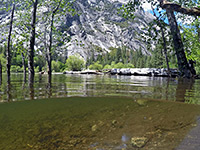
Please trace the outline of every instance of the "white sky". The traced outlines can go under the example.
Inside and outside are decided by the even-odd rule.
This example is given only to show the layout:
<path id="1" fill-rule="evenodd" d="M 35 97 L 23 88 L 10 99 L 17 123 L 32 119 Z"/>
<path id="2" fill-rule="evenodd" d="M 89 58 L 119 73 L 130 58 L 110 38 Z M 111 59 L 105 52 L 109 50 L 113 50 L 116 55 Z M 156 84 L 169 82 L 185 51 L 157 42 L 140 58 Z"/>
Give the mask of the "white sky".
<path id="1" fill-rule="evenodd" d="M 147 2 L 143 4 L 143 7 L 145 11 L 151 10 L 151 6 L 149 2 L 148 4 Z M 109 0 L 113 2 L 116 1 L 118 1 L 122 3 L 126 3 L 130 0 Z"/>
<path id="2" fill-rule="evenodd" d="M 145 11 L 147 11 L 151 10 L 151 4 L 146 2 L 146 3 L 143 4 L 143 7 Z"/>

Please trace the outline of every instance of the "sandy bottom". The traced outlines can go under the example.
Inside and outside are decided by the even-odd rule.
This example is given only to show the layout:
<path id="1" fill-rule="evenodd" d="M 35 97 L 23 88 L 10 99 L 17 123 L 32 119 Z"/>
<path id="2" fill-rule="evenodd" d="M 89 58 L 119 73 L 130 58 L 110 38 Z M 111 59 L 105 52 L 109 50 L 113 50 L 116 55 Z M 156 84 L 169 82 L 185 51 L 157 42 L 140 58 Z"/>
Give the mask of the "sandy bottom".
<path id="1" fill-rule="evenodd" d="M 114 97 L 71 97 L 73 98 L 52 99 L 6 103 L 0 104 L 0 150 L 135 150 L 139 149 L 146 150 L 173 150 L 178 146 L 190 130 L 196 126 L 196 120 L 200 113 L 200 106 L 173 102 L 154 100 L 147 100 L 141 99 L 135 100 L 130 98 Z"/>

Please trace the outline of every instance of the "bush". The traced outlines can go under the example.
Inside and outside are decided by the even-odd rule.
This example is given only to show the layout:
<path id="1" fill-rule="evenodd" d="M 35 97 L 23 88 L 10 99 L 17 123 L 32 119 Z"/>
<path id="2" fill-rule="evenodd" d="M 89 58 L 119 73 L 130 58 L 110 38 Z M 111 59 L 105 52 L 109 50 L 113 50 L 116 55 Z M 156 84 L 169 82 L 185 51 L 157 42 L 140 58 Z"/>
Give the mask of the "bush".
<path id="1" fill-rule="evenodd" d="M 64 65 L 66 65 L 66 69 L 68 70 L 77 71 L 81 71 L 84 67 L 85 61 L 78 55 L 74 55 L 76 56 L 68 56 L 70 57 L 66 60 L 66 64 Z"/>
<path id="2" fill-rule="evenodd" d="M 19 66 L 13 65 L 12 64 L 10 71 L 13 72 L 17 73 L 18 72 L 23 72 L 23 68 Z"/>
<path id="3" fill-rule="evenodd" d="M 115 63 L 114 68 L 120 69 L 123 68 L 125 68 L 123 63 L 121 62 L 120 62 L 116 64 Z"/>
<path id="4" fill-rule="evenodd" d="M 88 69 L 95 70 L 102 70 L 103 68 L 103 67 L 99 62 L 98 60 L 97 62 L 96 62 L 88 67 L 90 68 Z"/>
<path id="5" fill-rule="evenodd" d="M 134 68 L 134 65 L 130 63 L 126 64 L 125 63 L 124 68 Z"/>
<path id="6" fill-rule="evenodd" d="M 105 65 L 103 69 L 112 69 L 111 65 Z"/>
<path id="7" fill-rule="evenodd" d="M 52 63 L 52 71 L 55 72 L 60 72 L 60 65 L 59 61 L 57 62 L 53 60 Z"/>

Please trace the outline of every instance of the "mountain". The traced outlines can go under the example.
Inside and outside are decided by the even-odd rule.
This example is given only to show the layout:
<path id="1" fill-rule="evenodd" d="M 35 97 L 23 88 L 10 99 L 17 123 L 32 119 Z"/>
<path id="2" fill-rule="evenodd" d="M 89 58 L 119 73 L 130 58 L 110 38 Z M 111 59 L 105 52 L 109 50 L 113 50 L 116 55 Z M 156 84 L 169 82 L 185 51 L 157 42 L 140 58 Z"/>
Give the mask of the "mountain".
<path id="1" fill-rule="evenodd" d="M 68 32 L 71 36 L 72 40 L 69 44 L 68 50 L 68 54 L 71 55 L 78 52 L 83 56 L 87 55 L 89 51 L 94 50 L 97 46 L 109 52 L 109 47 L 116 47 L 125 46 L 133 50 L 137 50 L 141 47 L 144 53 L 149 53 L 144 43 L 141 42 L 138 37 L 138 34 L 144 32 L 142 28 L 146 27 L 150 21 L 152 21 L 153 17 L 150 13 L 141 11 L 136 12 L 136 18 L 131 21 L 124 18 L 119 13 L 118 8 L 122 7 L 122 2 L 114 0 L 77 0 L 74 7 L 80 15 L 70 16 L 69 14 L 66 18 L 66 23 L 68 30 Z"/>
<path id="2" fill-rule="evenodd" d="M 121 14 L 120 15 L 118 9 L 121 5 L 129 0 L 76 0 L 73 6 L 76 11 L 77 11 L 78 15 L 73 16 L 68 13 L 65 18 L 61 21 L 59 29 L 64 32 L 64 31 L 71 36 L 71 41 L 67 45 L 67 51 L 68 55 L 72 55 L 78 53 L 85 58 L 90 55 L 91 50 L 108 51 L 110 47 L 116 47 L 125 46 L 132 50 L 136 51 L 141 48 L 143 53 L 149 53 L 146 47 L 146 44 L 142 42 L 138 37 L 139 34 L 145 32 L 143 29 L 147 26 L 149 22 L 153 20 L 153 17 L 151 13 L 140 11 L 136 12 L 136 18 L 133 20 L 123 18 Z M 0 12 L 0 24 L 7 23 L 8 25 L 9 19 L 9 15 L 5 16 L 4 12 Z M 44 26 L 41 21 L 37 26 L 36 30 L 40 29 L 40 35 L 45 32 L 45 24 Z M 19 32 L 19 26 L 18 29 L 14 26 L 15 31 Z M 38 43 L 42 43 L 37 38 Z M 18 20 L 16 16 L 15 18 L 16 22 Z M 15 43 L 15 39 L 13 39 L 13 43 Z M 3 38 L 5 40 L 5 33 Z M 35 47 L 41 47 L 40 45 Z M 1 39 L 3 35 L 2 33 Z M 0 30 L 6 30 L 5 29 Z"/>

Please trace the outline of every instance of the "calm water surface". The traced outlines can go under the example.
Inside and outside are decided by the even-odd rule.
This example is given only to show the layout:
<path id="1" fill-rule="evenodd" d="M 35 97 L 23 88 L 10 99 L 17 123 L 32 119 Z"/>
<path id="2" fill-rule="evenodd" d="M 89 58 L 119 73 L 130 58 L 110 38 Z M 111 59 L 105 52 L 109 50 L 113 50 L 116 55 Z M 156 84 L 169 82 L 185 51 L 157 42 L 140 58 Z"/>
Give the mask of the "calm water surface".
<path id="1" fill-rule="evenodd" d="M 165 78 L 126 76 L 92 75 L 72 75 L 54 74 L 52 78 L 52 84 L 48 83 L 47 75 L 42 75 L 36 74 L 35 79 L 34 88 L 29 88 L 28 82 L 24 82 L 22 74 L 12 74 L 11 79 L 11 84 L 7 86 L 5 73 L 3 77 L 3 82 L 0 86 L 0 101 L 3 102 L 11 101 L 12 103 L 0 103 L 0 150 L 62 150 L 134 150 L 139 148 L 134 142 L 145 138 L 141 150 L 173 150 L 178 147 L 178 150 L 187 150 L 193 147 L 196 149 L 200 147 L 199 141 L 200 135 L 199 130 L 200 126 L 197 120 L 200 114 L 200 105 L 192 105 L 181 103 L 177 103 L 174 101 L 196 104 L 200 104 L 200 80 L 187 80 L 172 78 Z M 191 129 L 195 129 L 188 135 L 189 139 L 182 140 Z M 42 99 L 40 100 L 29 101 L 32 99 Z M 21 102 L 12 102 L 13 101 L 23 101 Z"/>
<path id="2" fill-rule="evenodd" d="M 169 78 L 133 76 L 127 76 L 91 75 L 72 75 L 54 74 L 52 78 L 52 82 L 50 85 L 47 81 L 47 75 L 40 75 L 36 74 L 35 79 L 34 89 L 29 89 L 28 82 L 24 82 L 22 74 L 12 74 L 11 81 L 11 85 L 7 85 L 5 81 L 6 79 L 6 75 L 3 76 L 3 82 L 0 86 L 0 101 L 14 101 L 35 99 L 48 98 L 62 97 L 81 96 L 87 97 L 88 96 L 124 96 L 140 99 L 146 98 L 151 99 L 159 99 L 173 101 L 179 101 L 189 103 L 200 104 L 200 80 L 186 80 L 173 78 L 169 79 Z"/>

